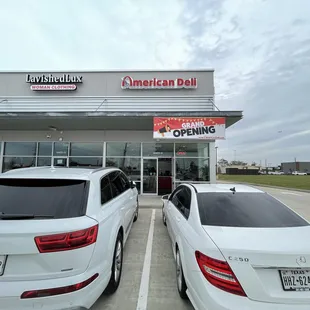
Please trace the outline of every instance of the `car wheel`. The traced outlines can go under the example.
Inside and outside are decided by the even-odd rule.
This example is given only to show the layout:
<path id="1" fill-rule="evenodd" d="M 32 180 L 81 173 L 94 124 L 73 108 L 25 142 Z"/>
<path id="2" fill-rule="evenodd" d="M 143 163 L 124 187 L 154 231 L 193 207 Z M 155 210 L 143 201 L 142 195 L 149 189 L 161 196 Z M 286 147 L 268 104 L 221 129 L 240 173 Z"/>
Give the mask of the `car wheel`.
<path id="1" fill-rule="evenodd" d="M 163 208 L 162 209 L 162 215 L 163 223 L 166 227 L 167 226 L 166 222 L 166 218 Z"/>
<path id="2" fill-rule="evenodd" d="M 136 222 L 138 218 L 139 212 L 139 202 L 137 197 L 137 204 L 134 218 L 133 222 Z"/>
<path id="3" fill-rule="evenodd" d="M 180 254 L 178 248 L 176 251 L 176 270 L 177 282 L 177 286 L 179 294 L 182 299 L 187 299 L 188 297 L 186 293 L 187 287 L 184 276 L 183 271 L 181 259 Z"/>
<path id="4" fill-rule="evenodd" d="M 122 272 L 123 258 L 123 239 L 121 234 L 119 231 L 116 242 L 114 251 L 112 267 L 111 272 L 111 277 L 107 287 L 105 290 L 105 294 L 113 294 L 117 289 L 119 285 L 121 277 Z"/>

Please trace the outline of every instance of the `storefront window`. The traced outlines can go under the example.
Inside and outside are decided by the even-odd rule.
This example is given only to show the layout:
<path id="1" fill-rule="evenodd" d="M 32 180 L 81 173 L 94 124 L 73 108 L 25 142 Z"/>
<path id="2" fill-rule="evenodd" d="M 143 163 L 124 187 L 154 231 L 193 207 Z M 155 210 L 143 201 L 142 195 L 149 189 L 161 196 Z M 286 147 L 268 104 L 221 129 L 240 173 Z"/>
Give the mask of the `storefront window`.
<path id="1" fill-rule="evenodd" d="M 55 142 L 54 145 L 54 154 L 52 155 L 57 156 L 68 156 L 68 149 L 69 143 L 67 142 Z"/>
<path id="2" fill-rule="evenodd" d="M 173 143 L 143 143 L 143 156 L 146 157 L 173 157 L 173 151 L 174 147 Z"/>
<path id="3" fill-rule="evenodd" d="M 5 172 L 14 169 L 30 167 L 34 167 L 35 165 L 35 157 L 4 157 L 3 164 L 3 172 Z"/>
<path id="4" fill-rule="evenodd" d="M 52 156 L 52 142 L 39 142 L 38 145 L 38 156 Z"/>
<path id="5" fill-rule="evenodd" d="M 205 158 L 209 157 L 209 144 L 207 143 L 176 143 L 175 147 L 175 151 L 176 157 L 200 157 Z"/>
<path id="6" fill-rule="evenodd" d="M 141 156 L 141 143 L 121 142 L 108 142 L 107 145 L 107 156 L 120 156 L 124 157 L 129 156 Z"/>
<path id="7" fill-rule="evenodd" d="M 70 156 L 103 156 L 103 143 L 71 143 L 70 146 Z"/>
<path id="8" fill-rule="evenodd" d="M 70 157 L 69 160 L 69 167 L 94 167 L 94 168 L 98 167 L 98 168 L 102 167 L 102 157 Z"/>
<path id="9" fill-rule="evenodd" d="M 208 181 L 210 180 L 209 173 L 209 161 L 208 159 L 200 158 L 176 158 L 176 182 L 181 181 Z"/>
<path id="10" fill-rule="evenodd" d="M 38 157 L 37 162 L 37 166 L 51 166 L 51 157 Z"/>
<path id="11" fill-rule="evenodd" d="M 36 142 L 6 142 L 5 145 L 4 152 L 4 156 L 36 156 Z"/>
<path id="12" fill-rule="evenodd" d="M 109 167 L 117 167 L 121 169 L 127 176 L 133 180 L 140 181 L 141 177 L 141 159 L 139 158 L 124 158 L 126 157 L 120 158 L 114 158 L 110 157 L 106 159 L 106 166 Z"/>

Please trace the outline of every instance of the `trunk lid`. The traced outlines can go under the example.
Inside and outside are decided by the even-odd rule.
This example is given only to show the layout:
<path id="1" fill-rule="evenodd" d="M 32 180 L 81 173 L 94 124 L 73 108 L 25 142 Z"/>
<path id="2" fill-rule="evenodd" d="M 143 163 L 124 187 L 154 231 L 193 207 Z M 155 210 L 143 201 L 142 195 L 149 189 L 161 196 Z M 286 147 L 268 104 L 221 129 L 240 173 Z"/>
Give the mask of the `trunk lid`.
<path id="1" fill-rule="evenodd" d="M 89 184 L 88 180 L 45 178 L 16 178 L 13 173 L 8 175 L 13 177 L 7 178 L 5 174 L 0 179 L 0 281 L 12 281 L 37 280 L 66 277 L 82 273 L 86 270 L 92 256 L 97 234 L 97 227 L 86 231 L 81 231 L 92 227 L 98 224 L 95 220 L 86 216 L 88 198 Z M 35 238 L 44 236 L 39 240 L 41 251 L 37 246 Z M 64 233 L 70 233 L 60 236 L 45 237 Z"/>
<path id="2" fill-rule="evenodd" d="M 88 246 L 76 249 L 46 253 L 40 253 L 35 242 L 35 237 L 77 231 L 92 227 L 98 223 L 94 220 L 85 216 L 77 218 L 50 220 L 0 220 L 0 258 L 3 262 L 3 269 L 0 273 L 0 281 L 12 281 L 37 280 L 66 277 L 82 273 L 87 269 L 93 253 L 95 243 Z"/>
<path id="3" fill-rule="evenodd" d="M 256 301 L 282 303 L 302 304 L 310 302 L 310 226 L 282 228 L 249 228 L 227 227 L 203 226 L 205 231 L 217 246 L 227 261 L 249 298 Z M 306 288 L 301 291 L 294 291 L 284 290 L 284 288 L 296 287 L 296 286 Z M 282 277 L 279 270 L 284 270 Z"/>

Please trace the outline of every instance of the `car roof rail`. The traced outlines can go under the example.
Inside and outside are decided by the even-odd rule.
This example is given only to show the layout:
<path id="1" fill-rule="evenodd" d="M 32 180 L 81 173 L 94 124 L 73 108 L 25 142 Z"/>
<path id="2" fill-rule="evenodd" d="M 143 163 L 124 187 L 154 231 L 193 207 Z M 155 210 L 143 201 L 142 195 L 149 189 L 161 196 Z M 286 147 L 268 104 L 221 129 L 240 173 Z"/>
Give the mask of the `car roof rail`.
<path id="1" fill-rule="evenodd" d="M 102 171 L 113 169 L 119 170 L 119 168 L 115 167 L 100 167 L 102 168 L 98 168 L 91 171 L 90 174 L 92 174 Z"/>

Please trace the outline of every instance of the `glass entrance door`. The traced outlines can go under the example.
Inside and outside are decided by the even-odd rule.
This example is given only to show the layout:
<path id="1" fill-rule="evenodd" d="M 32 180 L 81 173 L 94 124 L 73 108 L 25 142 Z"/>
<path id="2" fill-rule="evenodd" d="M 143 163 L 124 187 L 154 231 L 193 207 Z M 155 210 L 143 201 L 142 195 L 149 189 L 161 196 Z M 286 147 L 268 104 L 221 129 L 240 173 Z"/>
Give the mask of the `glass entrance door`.
<path id="1" fill-rule="evenodd" d="M 156 158 L 144 158 L 143 161 L 143 194 L 152 194 L 157 195 L 158 193 L 158 159 Z"/>

